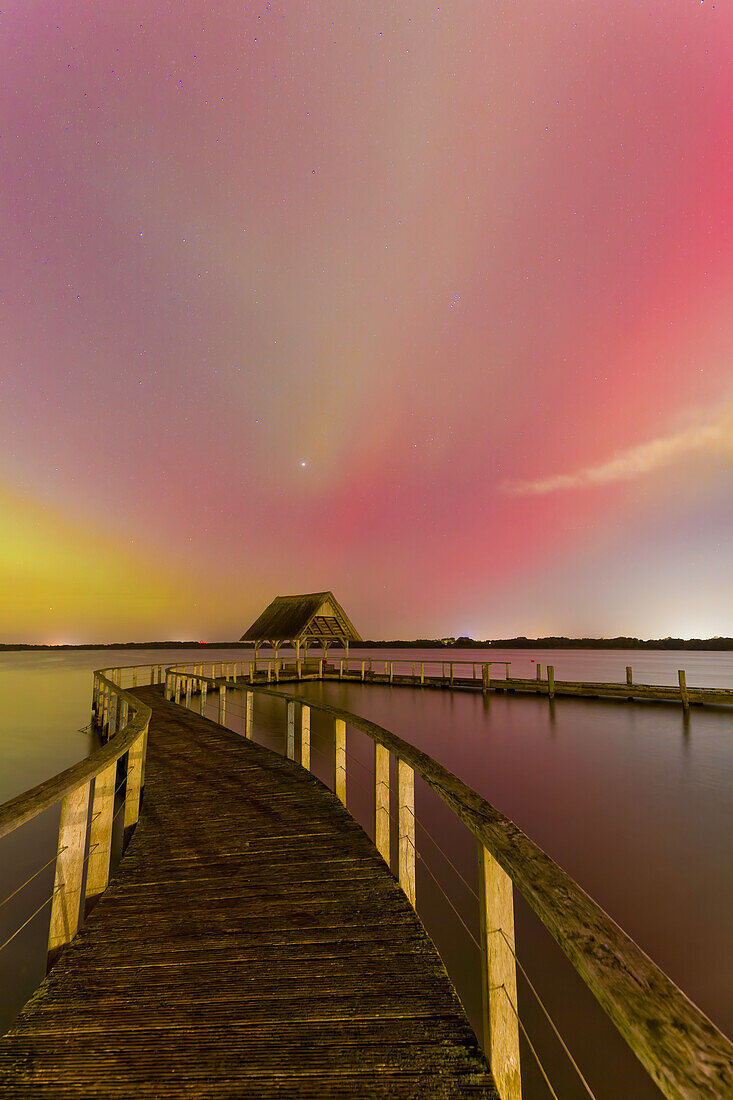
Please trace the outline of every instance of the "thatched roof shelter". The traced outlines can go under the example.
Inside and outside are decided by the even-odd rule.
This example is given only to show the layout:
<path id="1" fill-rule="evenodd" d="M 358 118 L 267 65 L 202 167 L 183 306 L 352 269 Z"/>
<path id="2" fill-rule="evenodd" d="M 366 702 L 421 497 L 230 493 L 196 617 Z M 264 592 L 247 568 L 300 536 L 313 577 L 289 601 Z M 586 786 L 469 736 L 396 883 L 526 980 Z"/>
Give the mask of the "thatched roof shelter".
<path id="1" fill-rule="evenodd" d="M 348 651 L 349 641 L 362 641 L 360 636 L 331 591 L 276 597 L 248 629 L 240 640 L 254 642 L 256 652 L 263 645 L 270 645 L 276 652 L 282 644 L 292 644 L 298 653 L 302 644 L 306 649 L 314 642 L 320 644 L 326 654 L 329 644 L 340 643 Z"/>

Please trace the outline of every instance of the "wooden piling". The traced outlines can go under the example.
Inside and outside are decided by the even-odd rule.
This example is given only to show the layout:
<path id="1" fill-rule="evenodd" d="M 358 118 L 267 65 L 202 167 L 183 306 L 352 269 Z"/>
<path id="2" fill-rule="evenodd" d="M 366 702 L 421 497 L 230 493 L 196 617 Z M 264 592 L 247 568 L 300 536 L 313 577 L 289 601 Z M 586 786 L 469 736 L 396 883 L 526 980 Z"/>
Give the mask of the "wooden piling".
<path id="1" fill-rule="evenodd" d="M 415 874 L 416 852 L 415 806 L 414 789 L 414 770 L 398 757 L 396 765 L 397 775 L 398 825 L 398 877 L 400 885 L 413 906 L 416 906 L 416 878 Z"/>
<path id="2" fill-rule="evenodd" d="M 478 845 L 479 869 L 480 936 L 482 955 L 482 1001 L 483 1047 L 492 1069 L 500 1097 L 504 1100 L 521 1100 L 521 1085 L 516 968 L 512 882 L 480 840 Z"/>
<path id="3" fill-rule="evenodd" d="M 60 818 L 54 886 L 49 929 L 47 967 L 51 967 L 61 948 L 73 939 L 79 927 L 81 892 L 89 808 L 90 782 L 83 784 L 63 799 Z"/>
<path id="4" fill-rule="evenodd" d="M 301 765 L 305 770 L 310 770 L 311 758 L 310 719 L 310 707 L 302 703 L 301 708 Z"/>
<path id="5" fill-rule="evenodd" d="M 125 792 L 124 826 L 126 830 L 136 824 L 139 818 L 140 796 L 143 777 L 143 763 L 147 731 L 143 731 L 127 752 L 127 770 Z"/>
<path id="6" fill-rule="evenodd" d="M 295 701 L 289 699 L 286 703 L 286 758 L 290 760 L 295 760 Z"/>
<path id="7" fill-rule="evenodd" d="M 548 695 L 550 699 L 554 698 L 555 691 L 554 670 L 554 666 L 548 664 L 547 671 Z"/>
<path id="8" fill-rule="evenodd" d="M 207 683 L 206 679 L 202 679 L 201 684 L 200 707 L 200 715 L 205 718 L 206 715 L 207 691 Z"/>
<path id="9" fill-rule="evenodd" d="M 344 720 L 334 719 L 335 760 L 335 783 L 334 792 L 341 802 L 346 806 L 346 788 L 347 770 L 346 747 L 346 724 Z"/>
<path id="10" fill-rule="evenodd" d="M 378 850 L 388 865 L 390 864 L 390 770 L 389 766 L 390 754 L 386 747 L 375 741 L 374 746 L 375 804 L 375 844 Z"/>
<path id="11" fill-rule="evenodd" d="M 686 682 L 686 674 L 685 670 L 678 670 L 678 677 L 680 696 L 683 708 L 686 712 L 689 708 L 689 697 Z"/>
<path id="12" fill-rule="evenodd" d="M 223 726 L 226 724 L 226 694 L 227 690 L 225 685 L 223 683 L 219 688 L 219 698 L 218 719 L 218 723 Z"/>
<path id="13" fill-rule="evenodd" d="M 91 828 L 89 842 L 89 854 L 85 892 L 86 899 L 95 898 L 106 889 L 109 879 L 112 831 L 117 762 L 113 761 L 106 769 L 96 775 L 94 782 Z"/>
<path id="14" fill-rule="evenodd" d="M 253 707 L 254 693 L 250 691 L 245 691 L 244 696 L 244 735 L 246 739 L 253 739 Z"/>

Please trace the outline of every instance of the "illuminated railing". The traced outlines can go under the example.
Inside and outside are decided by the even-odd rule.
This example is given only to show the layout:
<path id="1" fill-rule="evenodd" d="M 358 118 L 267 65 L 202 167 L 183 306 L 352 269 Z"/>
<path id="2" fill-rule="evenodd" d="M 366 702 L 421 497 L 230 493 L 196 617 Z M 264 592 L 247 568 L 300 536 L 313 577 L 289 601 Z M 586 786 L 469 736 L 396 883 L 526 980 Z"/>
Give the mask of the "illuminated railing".
<path id="1" fill-rule="evenodd" d="M 519 1029 L 537 1056 L 520 1018 L 517 1000 L 517 967 L 524 970 L 515 953 L 513 887 L 517 887 L 666 1098 L 719 1098 L 733 1095 L 733 1045 L 613 920 L 560 867 L 509 819 L 432 758 L 387 730 L 349 711 L 256 682 L 261 669 L 252 662 L 223 662 L 213 669 L 221 675 L 208 677 L 201 664 L 173 666 L 166 671 L 165 698 L 207 716 L 212 694 L 217 722 L 249 739 L 254 737 L 254 696 L 274 697 L 284 703 L 285 756 L 311 771 L 311 711 L 327 716 L 333 724 L 332 790 L 345 806 L 353 774 L 346 728 L 362 732 L 374 743 L 371 775 L 375 845 L 388 864 L 396 847 L 395 871 L 404 892 L 417 910 L 416 859 L 423 861 L 416 844 L 417 829 L 432 838 L 415 814 L 415 774 L 419 776 L 472 833 L 478 846 L 479 888 L 476 897 L 479 910 L 479 940 L 475 938 L 451 900 L 447 899 L 481 953 L 483 1043 L 502 1100 L 520 1100 Z M 396 785 L 396 846 L 392 844 L 390 806 L 391 758 Z M 554 1024 L 550 1021 L 587 1094 L 593 1095 Z M 540 1063 L 540 1069 L 552 1096 L 557 1096 Z M 317 678 L 306 671 L 300 668 L 301 678 Z"/>
<path id="2" fill-rule="evenodd" d="M 53 890 L 35 910 L 0 945 L 0 950 L 7 948 L 21 931 L 50 906 L 50 918 L 47 948 L 47 967 L 51 966 L 59 952 L 76 934 L 86 906 L 91 905 L 106 888 L 109 881 L 113 831 L 118 817 L 124 813 L 122 825 L 127 836 L 138 821 L 141 791 L 144 781 L 145 758 L 150 708 L 120 687 L 120 669 L 95 672 L 93 702 L 94 714 L 106 743 L 87 758 L 0 806 L 0 838 L 7 836 L 45 811 L 61 802 L 60 822 L 55 856 L 40 867 L 21 885 L 0 901 L 0 906 L 18 895 L 51 865 L 55 866 Z M 115 800 L 123 799 L 115 811 Z"/>

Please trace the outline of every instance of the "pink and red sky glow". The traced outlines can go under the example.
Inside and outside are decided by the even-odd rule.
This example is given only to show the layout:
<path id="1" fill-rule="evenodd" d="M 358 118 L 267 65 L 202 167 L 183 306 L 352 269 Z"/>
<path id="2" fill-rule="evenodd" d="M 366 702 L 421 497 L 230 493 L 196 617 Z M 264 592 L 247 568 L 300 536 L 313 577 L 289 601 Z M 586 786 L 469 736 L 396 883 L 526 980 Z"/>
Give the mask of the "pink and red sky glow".
<path id="1" fill-rule="evenodd" d="M 274 594 L 331 588 L 365 637 L 568 635 L 704 636 L 733 634 L 733 251 L 732 246 L 733 8 L 720 2 L 601 0 L 404 3 L 295 0 L 279 3 L 11 0 L 0 15 L 0 588 L 0 641 L 92 641 L 238 637 Z"/>

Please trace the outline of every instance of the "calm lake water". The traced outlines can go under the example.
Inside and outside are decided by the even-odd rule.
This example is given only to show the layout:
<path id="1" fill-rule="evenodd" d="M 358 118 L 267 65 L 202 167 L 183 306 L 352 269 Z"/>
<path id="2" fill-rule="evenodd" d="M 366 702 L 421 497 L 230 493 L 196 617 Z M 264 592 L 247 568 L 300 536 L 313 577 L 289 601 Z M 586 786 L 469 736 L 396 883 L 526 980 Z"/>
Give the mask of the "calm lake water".
<path id="1" fill-rule="evenodd" d="M 381 686 L 330 683 L 299 685 L 300 693 L 340 705 L 383 725 L 432 755 L 516 822 L 611 915 L 723 1031 L 733 1035 L 733 859 L 733 709 L 694 707 L 687 718 L 677 704 L 593 700 L 498 696 Z M 88 753 L 94 741 L 88 731 L 91 670 L 105 665 L 179 662 L 203 656 L 196 652 L 10 653 L 0 655 L 0 802 L 28 788 Z M 541 925 L 519 898 L 516 917 L 518 953 L 598 1097 L 658 1095 Z M 676 684 L 678 669 L 685 668 L 690 686 L 733 687 L 733 653 L 586 651 L 399 651 L 393 653 L 395 660 L 509 660 L 513 675 L 534 676 L 535 662 L 554 664 L 556 679 L 623 681 L 629 663 L 637 682 Z M 452 972 L 472 1021 L 478 1018 L 477 952 L 468 935 L 431 877 L 433 873 L 471 930 L 475 924 L 475 900 L 426 834 L 418 833 L 418 907 Z M 42 975 L 47 908 L 0 955 L 1 1023 L 6 1026 Z M 1 900 L 52 854 L 59 813 L 54 810 L 0 843 Z M 475 883 L 475 847 L 470 836 L 418 781 L 416 814 L 469 883 Z M 522 982 L 519 991 L 521 1013 L 560 1096 L 584 1096 Z M 371 832 L 370 747 L 363 736 L 350 730 L 349 807 Z M 53 880 L 46 874 L 0 911 L 0 943 L 49 895 Z M 283 751 L 284 707 L 278 700 L 260 698 L 255 707 L 256 739 Z M 330 725 L 313 715 L 313 770 L 331 784 Z M 526 1096 L 549 1096 L 525 1049 L 523 1069 Z M 243 650 L 207 652 L 208 659 L 242 659 Z M 236 698 L 228 704 L 229 723 L 239 730 Z"/>

